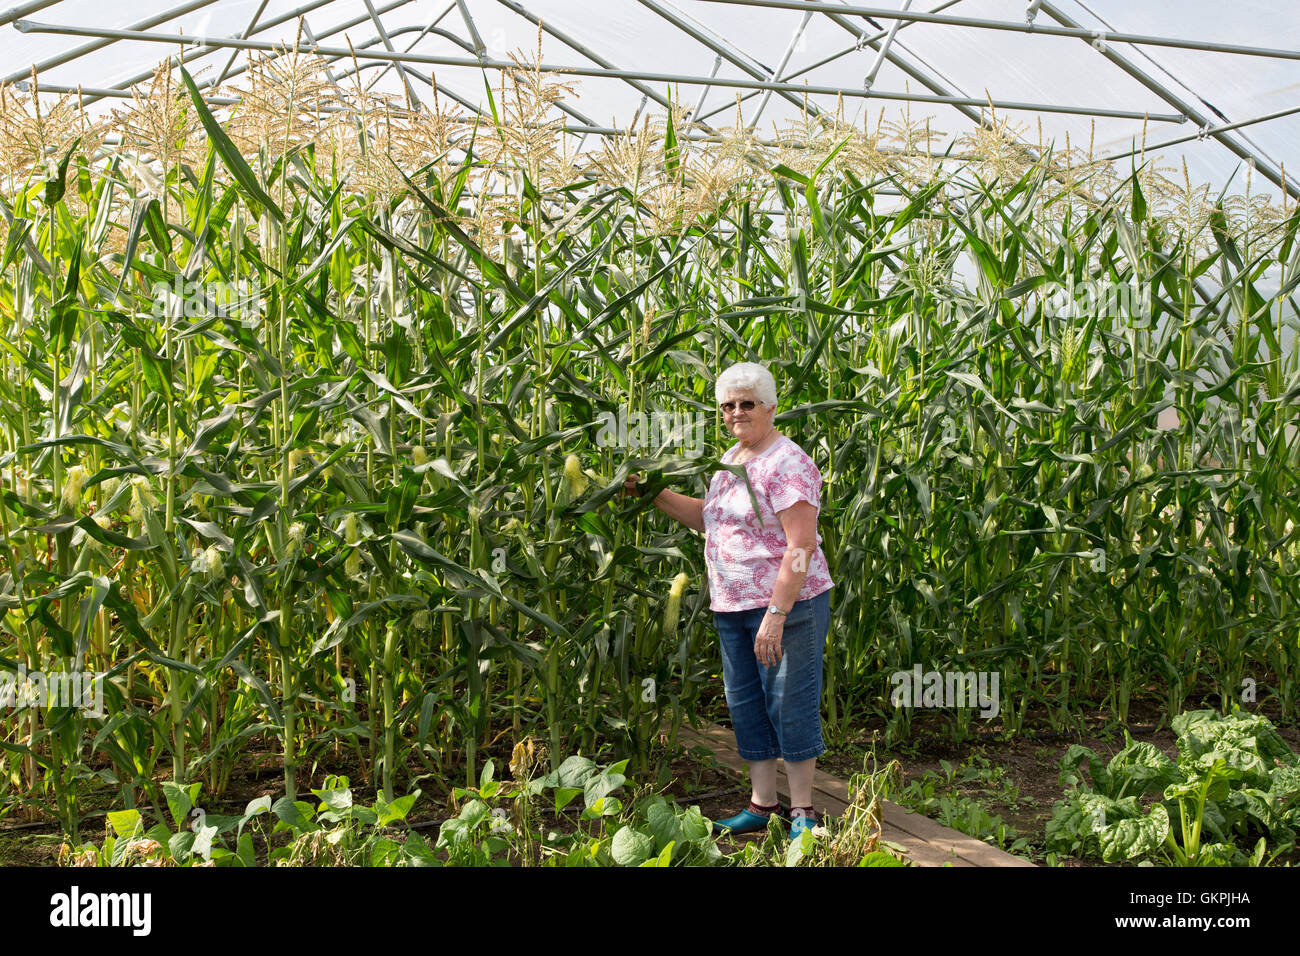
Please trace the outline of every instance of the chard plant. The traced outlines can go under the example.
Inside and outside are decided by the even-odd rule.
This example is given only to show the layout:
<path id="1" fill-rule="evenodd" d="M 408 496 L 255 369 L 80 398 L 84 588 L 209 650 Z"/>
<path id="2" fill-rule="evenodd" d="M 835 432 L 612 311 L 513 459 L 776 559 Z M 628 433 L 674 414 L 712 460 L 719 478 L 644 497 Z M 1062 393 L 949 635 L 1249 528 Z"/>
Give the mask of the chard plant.
<path id="1" fill-rule="evenodd" d="M 1151 744 L 1126 738 L 1126 746 L 1107 762 L 1082 745 L 1071 745 L 1062 760 L 1061 782 L 1072 787 L 1066 799 L 1056 804 L 1046 830 L 1048 851 L 1084 857 L 1098 857 L 1106 863 L 1151 859 L 1179 866 L 1264 865 L 1293 850 L 1300 827 L 1300 761 L 1265 717 L 1236 711 L 1228 717 L 1204 710 L 1181 713 L 1172 721 L 1179 753 L 1174 761 Z M 1078 774 L 1081 762 L 1089 767 L 1086 780 Z"/>

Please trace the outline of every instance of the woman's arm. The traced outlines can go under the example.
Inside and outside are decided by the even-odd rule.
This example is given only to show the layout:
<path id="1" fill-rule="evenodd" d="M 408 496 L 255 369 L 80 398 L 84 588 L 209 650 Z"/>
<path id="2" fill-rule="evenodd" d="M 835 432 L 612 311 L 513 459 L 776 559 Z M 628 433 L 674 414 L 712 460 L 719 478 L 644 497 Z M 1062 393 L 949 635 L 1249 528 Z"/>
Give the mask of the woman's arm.
<path id="1" fill-rule="evenodd" d="M 703 517 L 703 500 L 678 493 L 664 488 L 655 498 L 653 502 L 657 508 L 668 516 L 694 530 L 701 532 L 705 531 Z M 624 495 L 635 495 L 639 479 L 639 475 L 630 475 L 625 484 Z"/>
<path id="2" fill-rule="evenodd" d="M 770 603 L 788 612 L 796 601 L 808 572 L 810 562 L 816 548 L 816 523 L 819 510 L 808 501 L 799 500 L 778 515 L 788 542 Z"/>
<path id="3" fill-rule="evenodd" d="M 816 523 L 819 510 L 809 502 L 800 500 L 778 514 L 788 542 L 777 577 L 770 604 L 788 612 L 796 602 L 805 579 L 816 547 Z M 764 617 L 756 636 L 755 651 L 759 663 L 768 666 L 778 664 L 782 656 L 780 644 L 786 616 L 768 613 Z"/>

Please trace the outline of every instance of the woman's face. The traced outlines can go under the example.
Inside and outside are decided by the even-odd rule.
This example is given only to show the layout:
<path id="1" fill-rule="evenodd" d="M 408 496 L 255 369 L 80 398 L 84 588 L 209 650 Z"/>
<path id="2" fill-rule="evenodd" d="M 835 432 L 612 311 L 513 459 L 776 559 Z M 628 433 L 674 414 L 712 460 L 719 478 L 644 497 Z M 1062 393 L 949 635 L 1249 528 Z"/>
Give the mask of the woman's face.
<path id="1" fill-rule="evenodd" d="M 727 393 L 722 402 L 723 421 L 732 435 L 743 444 L 751 444 L 765 438 L 771 429 L 776 407 L 770 408 L 762 404 L 752 390 L 735 389 Z M 753 402 L 753 407 L 747 410 L 742 405 L 746 402 Z"/>

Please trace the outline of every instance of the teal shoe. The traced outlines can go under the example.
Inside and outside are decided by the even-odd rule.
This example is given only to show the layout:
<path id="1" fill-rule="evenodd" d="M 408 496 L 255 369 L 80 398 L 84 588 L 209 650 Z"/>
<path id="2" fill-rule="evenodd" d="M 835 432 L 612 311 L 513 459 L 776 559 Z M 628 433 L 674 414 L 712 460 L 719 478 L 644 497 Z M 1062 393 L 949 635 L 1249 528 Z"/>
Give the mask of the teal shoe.
<path id="1" fill-rule="evenodd" d="M 713 821 L 716 831 L 729 830 L 733 835 L 760 831 L 767 828 L 769 820 L 769 814 L 754 813 L 748 806 L 739 813 L 727 819 Z M 789 811 L 782 805 L 773 815 L 782 820 L 787 820 Z"/>
<path id="2" fill-rule="evenodd" d="M 799 838 L 802 833 L 817 826 L 819 821 L 816 816 L 800 808 L 797 808 L 791 811 L 791 821 L 790 836 L 791 840 Z"/>

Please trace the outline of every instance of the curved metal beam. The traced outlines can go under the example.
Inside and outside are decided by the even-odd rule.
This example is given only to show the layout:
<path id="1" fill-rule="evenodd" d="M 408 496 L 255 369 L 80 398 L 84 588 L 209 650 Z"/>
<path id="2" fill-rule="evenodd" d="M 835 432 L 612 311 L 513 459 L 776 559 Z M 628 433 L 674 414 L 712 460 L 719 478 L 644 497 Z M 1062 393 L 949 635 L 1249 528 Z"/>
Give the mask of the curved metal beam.
<path id="1" fill-rule="evenodd" d="M 128 38 L 117 34 L 148 30 L 153 27 L 214 3 L 217 0 L 192 0 L 184 5 L 140 21 L 123 31 L 105 31 L 97 33 L 80 33 L 75 35 L 98 37 L 95 41 L 67 51 L 0 78 L 0 84 L 7 84 L 31 75 L 34 70 L 37 74 L 108 46 L 120 39 Z M 23 32 L 21 24 L 28 22 L 22 19 L 13 20 L 15 28 Z"/>
<path id="2" fill-rule="evenodd" d="M 707 2 L 767 8 L 805 10 L 863 16 L 875 19 L 891 19 L 1012 32 L 1077 38 L 1102 44 L 1119 43 L 1158 46 L 1261 57 L 1300 60 L 1300 51 L 1190 40 L 1141 34 L 1093 30 L 1074 23 L 1062 27 L 1040 26 L 1032 22 L 1024 23 L 856 6 L 843 5 L 812 0 L 703 0 Z M 1048 3 L 1039 8 L 1047 12 Z"/>
<path id="3" fill-rule="evenodd" d="M 784 79 L 792 80 L 854 52 L 859 52 L 865 45 L 877 50 L 876 43 L 888 37 L 890 30 L 881 30 L 874 35 L 858 30 L 842 18 L 830 17 L 832 21 L 857 37 L 856 42 L 852 45 L 803 67 Z M 933 92 L 940 94 L 948 94 L 952 93 L 942 84 L 931 80 L 923 73 L 886 51 L 886 58 L 915 78 Z M 932 13 L 955 5 L 961 0 L 948 0 L 932 10 Z M 965 115 L 969 112 L 968 118 L 978 123 L 980 114 L 957 107 Z M 729 108 L 729 104 L 706 113 L 704 118 L 709 118 Z M 742 94 L 742 101 L 757 95 L 757 91 Z M 899 29 L 905 29 L 913 24 L 903 23 Z"/>
<path id="4" fill-rule="evenodd" d="M 1223 124 L 1207 129 L 1203 128 L 1195 133 L 1137 148 L 1120 154 L 1104 156 L 1099 158 L 1111 161 L 1200 139 L 1204 139 L 1213 134 L 1224 132 L 1300 113 L 1300 105 L 1238 122 Z"/>
<path id="5" fill-rule="evenodd" d="M 515 0 L 498 0 L 501 4 L 535 25 L 599 66 L 608 70 L 616 69 L 613 64 L 574 38 L 550 24 L 543 22 L 541 18 L 530 12 Z M 663 108 L 668 109 L 670 105 L 667 99 L 646 84 L 630 78 L 624 78 L 631 87 Z"/>
<path id="6" fill-rule="evenodd" d="M 290 11 L 266 22 L 256 28 L 252 35 L 271 29 L 329 3 L 334 0 L 313 0 L 313 2 Z M 155 70 L 151 69 L 105 88 L 85 100 L 83 105 L 89 105 L 104 97 L 105 91 L 110 91 L 107 95 L 115 96 L 133 86 L 150 78 Z M 187 62 L 217 51 L 217 47 L 204 47 L 181 54 L 181 62 Z M 213 81 L 208 80 L 198 83 L 200 89 L 206 89 L 214 85 Z M 226 74 L 230 76 L 238 75 L 246 69 L 242 67 Z"/>
<path id="7" fill-rule="evenodd" d="M 1148 74 L 1106 43 L 1098 52 L 1170 105 L 1184 113 L 1211 136 L 1237 156 L 1250 162 L 1267 179 L 1292 197 L 1300 200 L 1300 189 L 1292 182 L 1288 182 L 1268 160 L 1242 145 L 1221 129 L 1217 129 L 1210 118 Z M 1040 9 L 1059 22 L 1072 27 L 1079 26 L 1076 22 L 1050 2 L 1044 2 Z"/>
<path id="8" fill-rule="evenodd" d="M 775 82 L 775 74 L 727 42 L 710 37 L 674 11 L 669 10 L 656 0 L 639 0 L 639 2 L 691 37 L 757 80 L 771 83 L 762 87 L 770 92 L 775 91 L 797 108 L 804 108 L 805 103 L 791 92 L 788 84 L 781 85 Z M 809 111 L 818 116 L 820 111 L 815 104 L 808 104 Z M 713 85 L 730 85 L 714 79 Z"/>
<path id="9" fill-rule="evenodd" d="M 1154 114 L 1146 112 L 994 100 L 979 98 L 861 90 L 731 78 L 713 78 L 646 71 L 614 70 L 542 63 L 537 66 L 540 71 L 565 75 L 620 79 L 632 78 L 655 82 L 695 85 L 710 84 L 746 89 L 772 89 L 778 92 L 895 100 L 966 106 L 990 106 L 996 109 L 1035 112 L 1054 112 L 1178 123 L 1186 121 L 1184 114 Z M 20 20 L 15 24 L 20 31 L 122 39 L 169 44 L 191 44 L 271 51 L 279 48 L 274 43 L 241 39 L 109 30 Z M 513 70 L 519 68 L 512 61 L 480 60 L 412 53 L 370 53 L 370 59 L 459 67 Z M 351 55 L 343 49 L 312 44 L 300 44 L 300 50 L 322 56 Z"/>
<path id="10" fill-rule="evenodd" d="M 3 26 L 53 5 L 60 0 L 35 0 L 9 9 L 0 14 L 0 26 Z"/>

